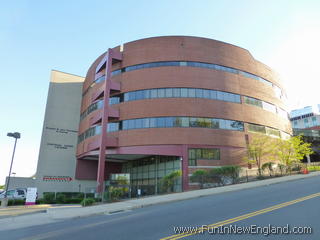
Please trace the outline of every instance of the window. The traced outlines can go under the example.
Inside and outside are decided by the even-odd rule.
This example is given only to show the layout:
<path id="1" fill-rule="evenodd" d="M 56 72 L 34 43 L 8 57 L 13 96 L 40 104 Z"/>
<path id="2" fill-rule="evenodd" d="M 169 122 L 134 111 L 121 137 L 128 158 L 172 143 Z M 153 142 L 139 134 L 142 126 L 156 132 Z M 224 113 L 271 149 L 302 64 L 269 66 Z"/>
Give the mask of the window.
<path id="1" fill-rule="evenodd" d="M 165 120 L 165 127 L 173 127 L 174 126 L 174 122 L 175 118 L 173 117 L 166 117 Z"/>
<path id="2" fill-rule="evenodd" d="M 190 125 L 189 118 L 187 117 L 182 117 L 181 119 L 181 123 L 182 125 L 180 126 L 185 127 L 189 127 Z"/>
<path id="3" fill-rule="evenodd" d="M 161 117 L 159 118 L 157 118 L 156 121 L 156 127 L 161 128 L 165 127 L 165 118 Z"/>
<path id="4" fill-rule="evenodd" d="M 158 89 L 158 98 L 165 98 L 165 89 Z"/>
<path id="5" fill-rule="evenodd" d="M 213 90 L 210 90 L 210 99 L 215 99 L 213 100 L 217 99 L 217 91 Z"/>
<path id="6" fill-rule="evenodd" d="M 181 97 L 188 97 L 188 89 L 186 88 L 182 88 L 181 91 Z"/>
<path id="7" fill-rule="evenodd" d="M 139 129 L 142 128 L 143 128 L 143 119 L 135 119 L 135 128 Z"/>
<path id="8" fill-rule="evenodd" d="M 132 120 L 128 120 L 128 129 L 134 129 L 135 127 L 135 119 L 130 119 Z"/>
<path id="9" fill-rule="evenodd" d="M 156 118 L 150 118 L 149 121 L 150 128 L 155 128 L 157 126 L 156 123 Z"/>
<path id="10" fill-rule="evenodd" d="M 195 94 L 196 96 L 195 91 L 196 93 L 195 89 L 191 88 L 189 88 L 188 91 L 188 97 L 195 98 Z"/>
<path id="11" fill-rule="evenodd" d="M 274 92 L 277 98 L 278 97 L 280 100 L 282 93 L 282 92 L 280 88 L 278 86 L 274 85 L 273 86 Z"/>
<path id="12" fill-rule="evenodd" d="M 244 95 L 244 100 L 246 104 L 257 106 L 261 108 L 262 108 L 262 101 L 257 99 L 245 96 Z"/>
<path id="13" fill-rule="evenodd" d="M 224 100 L 224 96 L 223 92 L 219 91 L 217 91 L 217 100 L 225 101 Z"/>
<path id="14" fill-rule="evenodd" d="M 251 132 L 261 133 L 266 134 L 266 131 L 265 126 L 258 125 L 254 124 L 248 124 L 248 131 Z"/>
<path id="15" fill-rule="evenodd" d="M 262 103 L 263 109 L 264 109 L 271 112 L 276 113 L 276 106 L 272 104 L 262 101 Z"/>
<path id="16" fill-rule="evenodd" d="M 219 119 L 211 119 L 211 127 L 214 129 L 219 129 L 220 127 L 220 123 Z"/>
<path id="17" fill-rule="evenodd" d="M 165 94 L 166 98 L 170 98 L 173 97 L 173 89 L 172 88 L 169 88 L 165 89 Z"/>
<path id="18" fill-rule="evenodd" d="M 267 135 L 280 138 L 280 131 L 279 130 L 267 127 L 266 128 L 266 133 Z"/>
<path id="19" fill-rule="evenodd" d="M 203 89 L 196 89 L 196 97 L 199 98 L 203 98 Z"/>
<path id="20" fill-rule="evenodd" d="M 203 98 L 210 99 L 210 90 L 208 90 L 204 89 L 203 92 Z"/>
<path id="21" fill-rule="evenodd" d="M 181 91 L 180 90 L 182 89 L 178 88 L 173 88 L 173 97 L 178 97 L 182 96 L 180 95 Z"/>
<path id="22" fill-rule="evenodd" d="M 196 148 L 194 149 L 189 149 L 189 166 L 197 166 L 197 160 L 220 160 L 220 149 L 210 149 L 200 148 Z"/>
<path id="23" fill-rule="evenodd" d="M 150 127 L 149 118 L 145 118 L 143 119 L 142 128 L 149 128 Z"/>
<path id="24" fill-rule="evenodd" d="M 107 131 L 110 132 L 118 131 L 119 129 L 119 123 L 118 122 L 116 123 L 108 123 L 107 126 Z"/>
<path id="25" fill-rule="evenodd" d="M 139 100 L 144 99 L 144 94 L 143 90 L 138 90 L 140 91 L 136 91 L 136 93 L 135 100 Z"/>
<path id="26" fill-rule="evenodd" d="M 157 89 L 151 89 L 150 97 L 153 98 L 157 98 L 158 97 L 158 93 Z"/>

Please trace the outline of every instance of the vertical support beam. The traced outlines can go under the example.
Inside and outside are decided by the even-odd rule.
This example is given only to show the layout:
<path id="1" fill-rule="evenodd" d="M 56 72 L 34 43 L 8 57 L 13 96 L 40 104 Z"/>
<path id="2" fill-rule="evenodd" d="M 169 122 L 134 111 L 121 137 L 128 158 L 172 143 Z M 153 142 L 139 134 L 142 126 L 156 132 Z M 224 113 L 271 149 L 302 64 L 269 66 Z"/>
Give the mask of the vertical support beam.
<path id="1" fill-rule="evenodd" d="M 182 191 L 188 191 L 189 187 L 189 183 L 188 168 L 189 155 L 188 150 L 188 145 L 182 145 Z"/>
<path id="2" fill-rule="evenodd" d="M 115 58 L 119 60 L 121 59 L 121 54 L 117 52 L 115 52 L 111 49 L 108 49 L 106 56 L 102 59 L 106 62 L 102 62 L 97 66 L 101 69 L 104 63 L 106 65 L 104 87 L 103 110 L 101 125 L 101 135 L 100 142 L 99 155 L 97 175 L 97 193 L 101 193 L 104 191 L 105 169 L 105 160 L 106 154 L 105 154 L 107 143 L 107 127 L 109 115 L 109 101 L 110 93 L 111 79 L 111 75 L 112 59 Z M 97 71 L 99 70 L 98 68 Z"/>

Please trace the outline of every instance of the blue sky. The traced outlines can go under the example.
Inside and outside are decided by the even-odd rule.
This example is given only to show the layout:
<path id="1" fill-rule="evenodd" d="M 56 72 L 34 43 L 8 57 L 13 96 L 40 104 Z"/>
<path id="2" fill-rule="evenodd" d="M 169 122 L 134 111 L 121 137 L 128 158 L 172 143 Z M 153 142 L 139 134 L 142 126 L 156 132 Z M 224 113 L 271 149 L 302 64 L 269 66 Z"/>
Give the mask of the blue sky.
<path id="1" fill-rule="evenodd" d="M 255 58 L 276 69 L 283 77 L 283 81 L 287 86 L 291 108 L 320 102 L 317 98 L 317 85 L 320 73 L 316 62 L 320 53 L 319 45 L 320 39 L 320 1 L 305 0 L 301 1 L 289 0 L 206 0 L 193 1 L 189 0 L 133 1 L 90 1 L 70 0 L 42 1 L 38 0 L 18 1 L 5 1 L 1 3 L 0 14 L 0 78 L 1 82 L 0 109 L 0 183 L 4 183 L 4 178 L 8 173 L 13 143 L 13 139 L 6 138 L 6 133 L 12 131 L 21 131 L 22 137 L 18 144 L 13 170 L 17 176 L 29 176 L 35 173 L 51 69 L 55 69 L 83 76 L 92 62 L 108 48 L 130 41 L 142 38 L 163 35 L 188 35 L 212 38 L 237 45 L 249 50 Z"/>

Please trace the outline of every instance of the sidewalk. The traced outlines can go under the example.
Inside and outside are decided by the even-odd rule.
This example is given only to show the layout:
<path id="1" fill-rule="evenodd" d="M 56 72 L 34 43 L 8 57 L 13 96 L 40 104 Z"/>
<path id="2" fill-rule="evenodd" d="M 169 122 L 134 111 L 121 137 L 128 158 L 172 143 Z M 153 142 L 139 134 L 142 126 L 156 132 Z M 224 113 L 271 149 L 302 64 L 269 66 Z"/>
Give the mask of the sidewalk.
<path id="1" fill-rule="evenodd" d="M 150 206 L 160 204 L 184 200 L 222 193 L 247 189 L 275 184 L 290 181 L 312 177 L 316 176 L 320 176 L 320 172 L 314 172 L 306 175 L 301 174 L 297 175 L 281 177 L 258 181 L 240 184 L 230 185 L 222 187 L 212 188 L 179 193 L 146 197 L 138 199 L 133 199 L 121 202 L 104 204 L 88 207 L 68 207 L 48 208 L 46 213 L 38 213 L 30 215 L 11 217 L 0 219 L 0 231 L 37 225 L 55 222 L 61 220 L 88 216 L 100 214 L 108 214 Z"/>

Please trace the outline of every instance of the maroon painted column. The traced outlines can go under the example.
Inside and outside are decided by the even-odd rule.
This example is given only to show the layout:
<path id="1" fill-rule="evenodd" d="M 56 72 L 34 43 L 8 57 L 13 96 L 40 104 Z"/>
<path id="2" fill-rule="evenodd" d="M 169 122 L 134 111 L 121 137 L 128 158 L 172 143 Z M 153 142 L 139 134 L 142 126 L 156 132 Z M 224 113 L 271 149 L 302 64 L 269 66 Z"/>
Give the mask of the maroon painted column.
<path id="1" fill-rule="evenodd" d="M 103 105 L 103 110 L 101 125 L 101 135 L 100 142 L 99 155 L 97 175 L 97 187 L 96 189 L 98 193 L 102 193 L 104 191 L 105 169 L 105 163 L 107 140 L 107 127 L 109 115 L 109 107 L 110 109 L 109 102 L 110 93 L 111 79 L 111 70 L 113 57 L 118 60 L 121 59 L 121 53 L 115 52 L 111 49 L 109 49 L 106 55 L 97 67 L 96 72 L 100 70 L 104 64 L 106 65 L 105 72 L 104 90 Z"/>
<path id="2" fill-rule="evenodd" d="M 189 187 L 189 183 L 188 168 L 188 156 L 189 158 L 188 149 L 188 145 L 182 145 L 182 190 L 184 191 L 188 191 Z"/>

